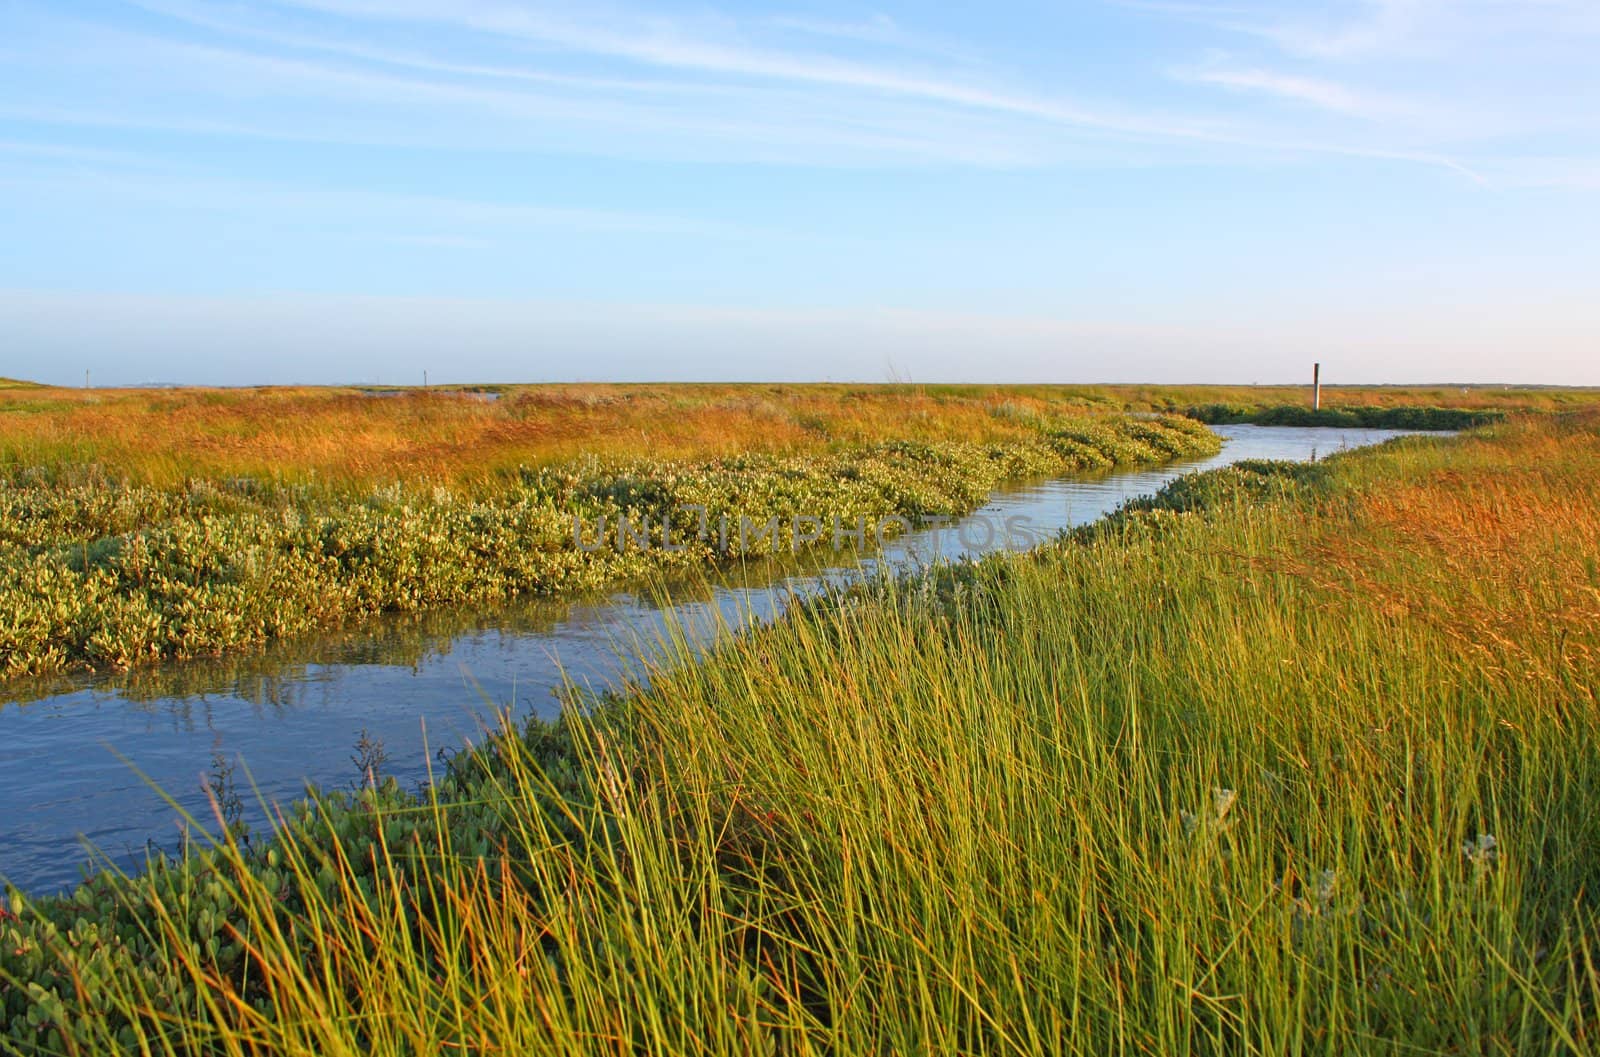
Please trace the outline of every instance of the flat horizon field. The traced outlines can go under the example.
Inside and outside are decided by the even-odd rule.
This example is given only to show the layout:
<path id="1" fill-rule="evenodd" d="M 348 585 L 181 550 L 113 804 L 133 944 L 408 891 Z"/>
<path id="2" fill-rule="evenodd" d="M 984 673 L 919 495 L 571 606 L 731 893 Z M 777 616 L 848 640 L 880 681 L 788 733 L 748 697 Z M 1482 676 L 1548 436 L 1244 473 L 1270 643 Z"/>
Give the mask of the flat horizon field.
<path id="1" fill-rule="evenodd" d="M 1175 412 L 1228 406 L 1244 414 L 1310 405 L 1310 386 L 1021 385 L 684 383 L 565 383 L 498 385 L 473 386 L 78 389 L 22 384 L 0 389 L 0 466 L 70 469 L 85 466 L 138 483 L 172 485 L 187 477 L 253 476 L 359 486 L 414 477 L 463 482 L 529 465 L 551 465 L 583 456 L 647 456 L 657 459 L 700 459 L 746 452 L 797 454 L 889 440 L 998 442 L 1018 439 L 1041 415 Z M 1600 388 L 1457 386 L 1324 386 L 1324 409 L 1440 408 L 1461 411 L 1560 410 L 1600 404 Z"/>

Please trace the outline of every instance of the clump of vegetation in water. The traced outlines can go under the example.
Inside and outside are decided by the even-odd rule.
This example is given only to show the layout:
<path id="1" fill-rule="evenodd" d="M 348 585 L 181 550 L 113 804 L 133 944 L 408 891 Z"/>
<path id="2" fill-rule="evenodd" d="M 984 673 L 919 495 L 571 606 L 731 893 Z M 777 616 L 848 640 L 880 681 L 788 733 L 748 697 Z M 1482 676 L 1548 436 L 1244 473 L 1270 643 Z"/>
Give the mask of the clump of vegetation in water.
<path id="1" fill-rule="evenodd" d="M 371 1054 L 443 1052 L 1210 1054 L 1320 1051 L 1570 1053 L 1590 1050 L 1600 996 L 1595 724 L 1600 721 L 1600 418 L 1520 421 L 1450 440 L 1410 440 L 1336 457 L 1302 475 L 1263 466 L 1181 487 L 1115 526 L 1040 549 L 880 583 L 727 640 L 696 662 L 687 642 L 641 688 L 499 736 L 456 759 L 420 794 L 384 782 L 299 803 L 271 839 L 225 842 L 131 878 L 96 877 L 68 898 L 13 902 L 0 929 L 0 1037 L 19 1052 Z"/>
<path id="2" fill-rule="evenodd" d="M 525 467 L 464 491 L 425 481 L 334 491 L 304 484 L 193 479 L 176 488 L 128 484 L 96 473 L 24 468 L 0 479 L 0 607 L 13 616 L 0 630 L 0 677 L 78 669 L 120 669 L 153 661 L 221 652 L 363 615 L 579 591 L 642 575 L 784 552 L 839 528 L 874 535 L 885 519 L 969 512 L 1004 480 L 1149 463 L 1216 452 L 1220 441 L 1203 426 L 1178 416 L 1149 420 L 1118 416 L 1096 419 L 1038 418 L 1020 440 L 991 444 L 895 441 L 815 455 L 739 455 L 703 462 L 591 458 L 555 466 Z"/>

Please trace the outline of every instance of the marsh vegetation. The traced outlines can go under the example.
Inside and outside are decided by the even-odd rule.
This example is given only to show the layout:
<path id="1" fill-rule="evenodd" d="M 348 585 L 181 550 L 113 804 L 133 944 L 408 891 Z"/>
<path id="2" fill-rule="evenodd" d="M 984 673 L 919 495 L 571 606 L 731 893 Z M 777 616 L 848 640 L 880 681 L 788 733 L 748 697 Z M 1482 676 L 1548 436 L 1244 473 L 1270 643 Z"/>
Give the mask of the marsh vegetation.
<path id="1" fill-rule="evenodd" d="M 522 466 L 469 482 L 447 484 L 425 478 L 333 487 L 245 478 L 189 478 L 168 487 L 110 477 L 101 467 L 19 466 L 0 482 L 0 606 L 13 616 L 0 630 L 0 678 L 76 669 L 113 669 L 251 646 L 364 615 L 582 591 L 642 575 L 791 551 L 838 525 L 864 535 L 882 535 L 885 519 L 964 513 L 978 505 L 1001 481 L 1153 463 L 1216 452 L 1221 443 L 1202 424 L 1181 416 L 1037 417 L 1006 426 L 1007 441 L 888 441 L 805 454 L 744 453 L 701 462 L 594 456 L 548 466 Z"/>
<path id="2" fill-rule="evenodd" d="M 1409 439 L 1308 467 L 1256 463 L 1193 479 L 1047 549 L 875 582 L 808 604 L 697 659 L 686 643 L 637 686 L 548 723 L 508 723 L 496 739 L 450 760 L 420 794 L 384 780 L 296 805 L 277 833 L 231 839 L 130 878 L 100 876 L 66 899 L 14 902 L 0 929 L 0 1000 L 12 1047 L 43 1052 L 412 1053 L 416 1052 L 1005 1053 L 1586 1052 L 1596 1047 L 1600 763 L 1593 753 L 1600 612 L 1600 422 L 1593 414 L 1514 419 L 1455 439 Z"/>

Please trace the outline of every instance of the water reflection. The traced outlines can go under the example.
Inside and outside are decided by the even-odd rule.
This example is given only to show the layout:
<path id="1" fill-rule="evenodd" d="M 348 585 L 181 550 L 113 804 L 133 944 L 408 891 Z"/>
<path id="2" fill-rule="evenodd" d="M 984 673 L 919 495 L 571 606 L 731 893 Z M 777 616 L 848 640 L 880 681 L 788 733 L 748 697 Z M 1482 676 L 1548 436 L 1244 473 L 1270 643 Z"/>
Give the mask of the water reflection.
<path id="1" fill-rule="evenodd" d="M 349 757 L 363 729 L 384 740 L 391 772 L 405 781 L 424 781 L 434 752 L 478 733 L 497 708 L 554 715 L 565 680 L 597 688 L 612 684 L 625 664 L 672 626 L 703 642 L 725 622 L 773 617 L 792 592 L 815 591 L 820 583 L 876 567 L 952 557 L 981 547 L 985 532 L 944 530 L 904 536 L 860 564 L 825 547 L 799 560 L 751 563 L 667 587 L 664 604 L 638 591 L 387 617 L 306 638 L 280 641 L 258 652 L 84 679 L 55 679 L 8 685 L 0 716 L 0 876 L 30 891 L 56 890 L 76 880 L 86 856 L 76 839 L 80 835 L 122 864 L 137 862 L 148 842 L 171 847 L 178 836 L 175 816 L 135 767 L 199 816 L 207 811 L 200 780 L 216 752 L 240 761 L 265 799 L 281 803 L 300 795 L 307 780 L 327 785 L 352 784 L 359 776 Z M 1153 470 L 1040 482 L 1000 491 L 967 521 L 997 526 L 1021 516 L 1039 537 L 1095 519 L 1133 496 L 1149 493 L 1182 472 L 1252 458 L 1308 459 L 1398 436 L 1396 431 L 1234 426 L 1218 428 L 1230 440 L 1220 456 Z M 1004 532 L 995 532 L 989 547 L 1002 546 Z"/>

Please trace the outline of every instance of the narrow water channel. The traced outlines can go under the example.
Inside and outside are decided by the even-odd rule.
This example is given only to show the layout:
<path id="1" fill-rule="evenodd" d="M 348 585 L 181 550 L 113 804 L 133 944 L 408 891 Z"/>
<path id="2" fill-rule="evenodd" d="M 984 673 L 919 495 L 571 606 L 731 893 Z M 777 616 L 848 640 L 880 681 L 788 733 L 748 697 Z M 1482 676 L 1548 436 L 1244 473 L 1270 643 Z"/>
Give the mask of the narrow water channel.
<path id="1" fill-rule="evenodd" d="M 309 639 L 277 643 L 250 656 L 181 663 L 122 675 L 0 687 L 0 879 L 36 894 L 70 887 L 89 858 L 85 842 L 124 867 L 142 862 L 148 846 L 171 848 L 178 842 L 178 817 L 149 784 L 156 784 L 201 818 L 209 815 L 201 781 L 217 753 L 238 766 L 269 801 L 283 803 L 300 796 L 308 780 L 329 787 L 355 784 L 354 747 L 363 730 L 382 742 L 389 759 L 384 771 L 409 784 L 425 778 L 430 751 L 458 746 L 501 708 L 553 716 L 564 679 L 596 687 L 611 683 L 631 651 L 671 623 L 708 637 L 724 618 L 771 617 L 787 597 L 864 568 L 825 548 L 801 564 L 749 566 L 667 592 L 663 603 L 627 590 L 600 597 L 383 619 Z M 863 567 L 924 561 L 1003 548 L 1007 519 L 1021 519 L 1037 539 L 1098 518 L 1131 497 L 1153 492 L 1181 473 L 1259 458 L 1310 460 L 1404 434 L 1387 430 L 1235 426 L 1216 428 L 1228 439 L 1221 454 L 1210 458 L 1087 479 L 1056 479 L 1003 490 L 957 526 L 911 533 L 893 541 Z"/>

